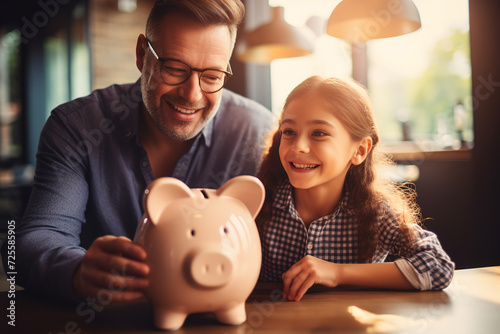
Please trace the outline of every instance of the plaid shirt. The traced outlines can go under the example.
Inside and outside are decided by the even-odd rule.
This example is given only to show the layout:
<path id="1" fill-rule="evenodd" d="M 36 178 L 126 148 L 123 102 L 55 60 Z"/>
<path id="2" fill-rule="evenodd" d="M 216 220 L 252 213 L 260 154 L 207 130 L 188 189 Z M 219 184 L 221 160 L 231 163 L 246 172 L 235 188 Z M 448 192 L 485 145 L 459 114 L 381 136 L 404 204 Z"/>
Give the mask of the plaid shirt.
<path id="1" fill-rule="evenodd" d="M 349 193 L 345 191 L 341 200 L 335 211 L 329 215 L 313 221 L 307 230 L 294 205 L 291 184 L 287 181 L 278 187 L 272 209 L 272 221 L 261 235 L 263 258 L 261 274 L 261 280 L 268 281 L 281 281 L 282 274 L 303 257 L 309 255 L 335 263 L 356 263 L 358 255 L 358 222 L 354 214 L 348 209 Z M 416 225 L 411 226 L 416 236 L 416 241 L 411 249 L 404 245 L 399 233 L 397 216 L 388 206 L 378 214 L 379 241 L 371 262 L 376 263 L 384 262 L 389 254 L 399 257 L 395 262 L 408 280 L 417 288 L 424 290 L 440 290 L 449 285 L 454 272 L 454 264 L 442 248 L 435 234 Z"/>

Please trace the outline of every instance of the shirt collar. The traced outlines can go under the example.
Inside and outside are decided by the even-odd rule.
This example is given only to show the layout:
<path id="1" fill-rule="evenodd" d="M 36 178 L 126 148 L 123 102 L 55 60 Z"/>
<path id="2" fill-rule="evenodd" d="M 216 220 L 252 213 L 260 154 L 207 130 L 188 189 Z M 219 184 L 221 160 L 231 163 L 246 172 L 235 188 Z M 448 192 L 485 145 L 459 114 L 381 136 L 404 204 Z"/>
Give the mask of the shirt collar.
<path id="1" fill-rule="evenodd" d="M 130 85 L 128 90 L 123 92 L 119 97 L 119 101 L 111 105 L 116 124 L 120 124 L 119 128 L 124 136 L 127 138 L 133 138 L 138 134 L 139 126 L 139 117 L 143 103 L 140 82 L 140 77 L 134 84 Z"/>
<path id="2" fill-rule="evenodd" d="M 216 121 L 218 116 L 221 112 L 221 108 L 225 105 L 225 101 L 227 98 L 227 93 L 226 95 L 225 90 L 223 87 L 221 95 L 221 100 L 217 111 L 210 121 L 205 125 L 201 132 L 201 134 L 204 139 L 206 147 L 210 147 L 213 136 L 215 124 Z"/>
<path id="3" fill-rule="evenodd" d="M 277 188 L 275 199 L 273 202 L 273 207 L 283 210 L 288 210 L 295 220 L 299 217 L 297 210 L 296 212 L 293 196 L 293 188 L 290 183 L 288 178 L 285 178 L 281 184 Z M 335 214 L 341 210 L 345 210 L 350 213 L 353 213 L 349 209 L 348 202 L 349 204 L 350 193 L 346 186 L 345 186 L 339 203 L 334 211 L 329 215 Z"/>
<path id="4" fill-rule="evenodd" d="M 208 147 L 210 147 L 212 139 L 213 132 L 215 120 L 216 116 L 217 118 L 217 113 L 204 127 L 201 132 L 198 136 L 200 136 L 200 135 L 204 138 L 205 144 Z"/>
<path id="5" fill-rule="evenodd" d="M 276 194 L 273 202 L 273 206 L 278 209 L 288 211 L 293 219 L 297 220 L 301 219 L 295 207 L 293 197 L 293 189 L 287 177 L 282 182 L 277 188 Z"/>
<path id="6" fill-rule="evenodd" d="M 273 202 L 273 206 L 280 209 L 286 209 L 293 205 L 293 189 L 288 179 L 287 178 L 281 182 L 277 188 L 276 194 L 275 198 Z"/>
<path id="7" fill-rule="evenodd" d="M 215 123 L 217 120 L 217 116 L 218 118 L 221 113 L 221 109 L 225 105 L 227 105 L 228 99 L 229 98 L 227 94 L 226 95 L 226 90 L 224 87 L 222 90 L 221 96 L 221 100 L 217 111 L 210 121 L 205 125 L 201 132 L 202 137 L 203 136 L 205 143 L 206 146 L 210 148 L 212 140 L 214 133 Z"/>

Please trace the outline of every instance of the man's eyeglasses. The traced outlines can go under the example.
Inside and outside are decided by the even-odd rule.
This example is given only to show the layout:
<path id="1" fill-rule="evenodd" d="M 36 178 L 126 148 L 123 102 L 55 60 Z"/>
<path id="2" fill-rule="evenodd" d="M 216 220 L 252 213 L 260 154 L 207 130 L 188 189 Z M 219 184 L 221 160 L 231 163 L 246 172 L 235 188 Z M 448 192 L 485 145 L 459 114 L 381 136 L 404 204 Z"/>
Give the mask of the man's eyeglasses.
<path id="1" fill-rule="evenodd" d="M 226 71 L 215 69 L 203 69 L 193 68 L 186 63 L 180 60 L 169 58 L 160 58 L 153 48 L 149 40 L 147 38 L 146 40 L 152 53 L 160 63 L 161 67 L 160 73 L 164 82 L 169 85 L 179 85 L 187 81 L 190 77 L 193 71 L 200 72 L 199 83 L 201 90 L 207 93 L 215 93 L 222 89 L 229 77 L 233 75 L 230 65 L 229 63 Z"/>

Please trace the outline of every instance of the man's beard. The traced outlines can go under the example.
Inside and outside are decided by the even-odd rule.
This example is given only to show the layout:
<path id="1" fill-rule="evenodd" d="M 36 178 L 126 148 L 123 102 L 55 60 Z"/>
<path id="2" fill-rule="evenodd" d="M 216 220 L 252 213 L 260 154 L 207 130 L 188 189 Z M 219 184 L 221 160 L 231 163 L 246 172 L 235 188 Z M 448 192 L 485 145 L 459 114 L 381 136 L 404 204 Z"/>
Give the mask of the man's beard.
<path id="1" fill-rule="evenodd" d="M 159 104 L 156 103 L 156 94 L 154 90 L 150 90 L 146 85 L 141 82 L 141 87 L 143 99 L 146 111 L 159 131 L 164 135 L 171 139 L 181 141 L 189 140 L 198 135 L 208 121 L 215 115 L 220 103 L 220 99 L 216 106 L 214 106 L 208 115 L 202 115 L 202 119 L 192 131 L 188 132 L 177 131 L 189 125 L 189 122 L 185 122 L 176 120 L 171 120 L 167 121 L 164 112 Z M 184 103 L 178 103 L 181 105 L 186 105 L 185 101 Z M 204 112 L 201 110 L 197 112 Z"/>

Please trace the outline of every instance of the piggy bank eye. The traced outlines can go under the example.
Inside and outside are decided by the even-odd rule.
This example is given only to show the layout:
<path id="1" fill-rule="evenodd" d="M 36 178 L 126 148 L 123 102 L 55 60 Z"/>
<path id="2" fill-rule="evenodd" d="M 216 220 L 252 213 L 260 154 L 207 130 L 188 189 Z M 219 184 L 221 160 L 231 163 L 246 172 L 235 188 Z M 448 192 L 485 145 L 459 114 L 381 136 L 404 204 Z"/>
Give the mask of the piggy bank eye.
<path id="1" fill-rule="evenodd" d="M 190 229 L 190 234 L 193 238 L 194 237 L 196 233 L 194 229 L 193 229 L 191 231 Z"/>
<path id="2" fill-rule="evenodd" d="M 228 233 L 229 232 L 227 227 L 223 226 L 221 226 L 220 231 L 221 234 L 223 235 L 227 235 Z"/>

